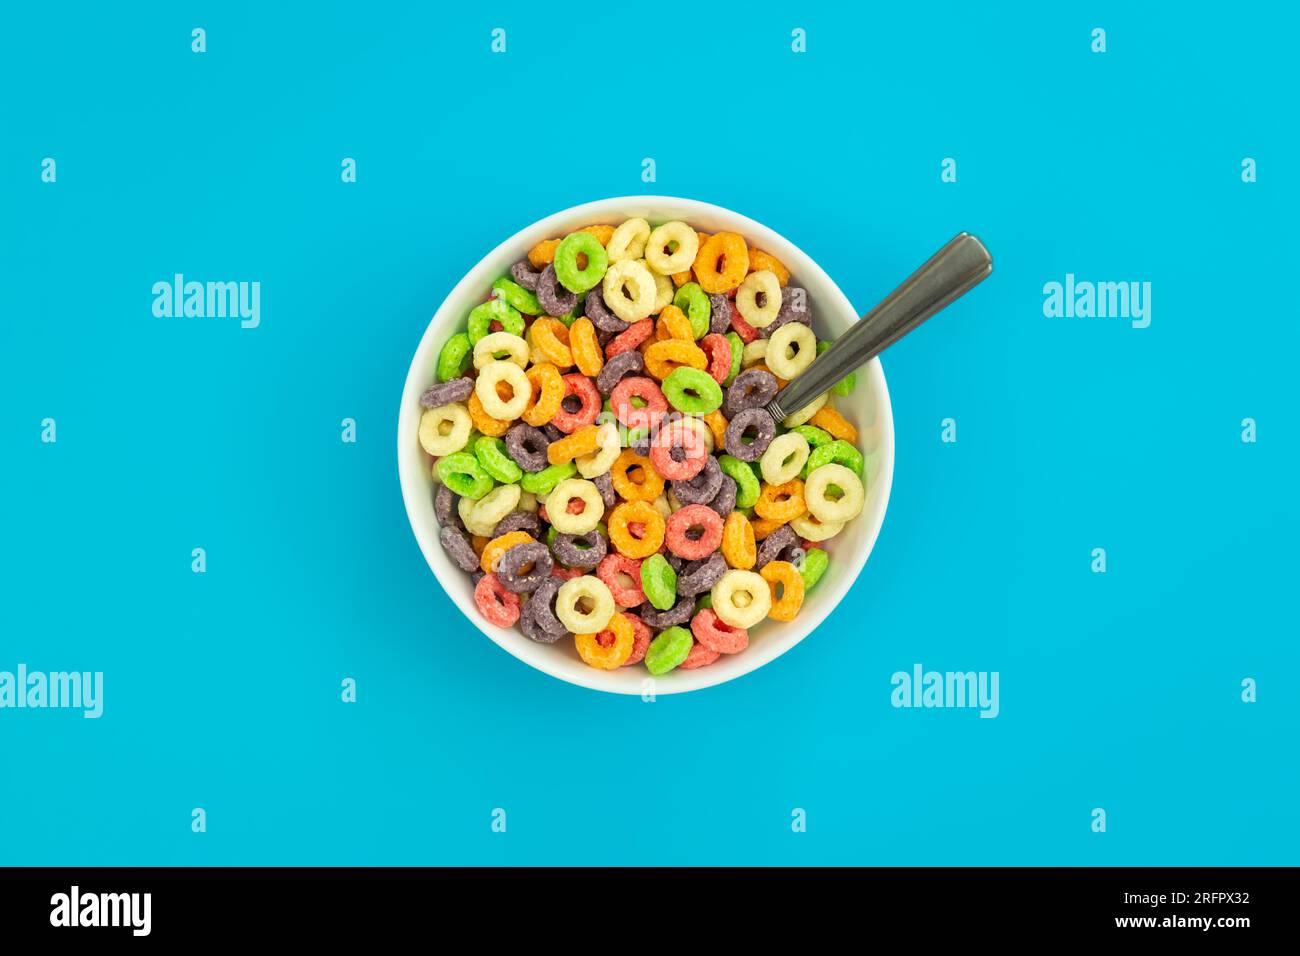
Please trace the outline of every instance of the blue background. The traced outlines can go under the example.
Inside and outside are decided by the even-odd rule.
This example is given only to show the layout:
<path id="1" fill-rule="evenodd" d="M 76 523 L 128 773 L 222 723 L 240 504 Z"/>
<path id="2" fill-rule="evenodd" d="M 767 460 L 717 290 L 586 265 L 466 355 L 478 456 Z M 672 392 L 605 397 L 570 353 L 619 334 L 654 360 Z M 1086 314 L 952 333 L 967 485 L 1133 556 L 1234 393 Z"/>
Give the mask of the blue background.
<path id="1" fill-rule="evenodd" d="M 97 5 L 9 5 L 0 34 L 0 185 L 3 280 L 3 605 L 0 668 L 103 670 L 106 714 L 96 722 L 69 711 L 0 711 L 0 864 L 1295 863 L 1297 854 L 1295 546 L 1295 160 L 1293 14 L 1094 3 L 1065 8 L 885 5 L 852 11 L 802 5 L 697 6 L 669 18 L 614 4 L 565 17 L 541 4 L 455 11 L 383 4 L 154 3 L 116 11 Z M 994 278 L 885 356 L 898 436 L 894 495 L 877 548 L 850 597 L 811 639 L 755 674 L 713 690 L 646 703 L 575 688 L 534 672 L 479 635 L 439 591 L 407 526 L 394 470 L 394 423 L 408 359 L 440 299 L 479 257 L 518 228 L 578 201 L 640 192 L 704 198 L 757 218 L 804 247 L 864 312 L 959 228 L 979 234 L 996 256 Z M 1001 715 L 892 709 L 889 676 L 913 665 L 1001 672 Z M 153 318 L 151 285 L 179 271 L 194 279 L 262 282 L 262 324 Z M 1044 318 L 1042 285 L 1069 272 L 1082 279 L 1153 282 L 1153 322 Z M 490 54 L 490 29 L 507 29 L 507 54 Z M 190 573 L 191 548 L 207 548 L 208 573 Z M 1108 53 L 1089 52 L 1094 26 L 1108 30 Z M 1107 549 L 1108 573 L 1090 573 L 1092 548 Z M 58 420 L 58 444 L 40 443 L 44 417 Z M 958 160 L 958 183 L 939 181 L 944 156 Z M 342 157 L 357 159 L 358 182 L 340 182 Z M 358 443 L 340 442 L 342 418 L 357 419 Z M 1241 182 L 1244 156 L 1258 159 L 1259 182 Z M 1258 443 L 1240 441 L 1242 418 L 1258 420 Z M 1240 701 L 1242 678 L 1258 680 L 1258 703 Z M 943 418 L 957 419 L 958 443 L 940 443 Z M 807 29 L 808 53 L 791 53 L 792 28 Z M 1092 808 L 1107 809 L 1108 833 L 1091 832 Z M 194 26 L 207 29 L 208 52 L 190 52 Z M 190 832 L 193 807 L 207 810 L 207 833 Z M 346 676 L 358 680 L 357 703 L 339 701 Z M 39 180 L 45 156 L 57 159 L 57 183 Z M 642 158 L 656 159 L 658 182 L 641 182 Z M 507 833 L 490 831 L 495 807 L 508 811 Z M 791 832 L 794 807 L 807 810 L 808 832 Z"/>

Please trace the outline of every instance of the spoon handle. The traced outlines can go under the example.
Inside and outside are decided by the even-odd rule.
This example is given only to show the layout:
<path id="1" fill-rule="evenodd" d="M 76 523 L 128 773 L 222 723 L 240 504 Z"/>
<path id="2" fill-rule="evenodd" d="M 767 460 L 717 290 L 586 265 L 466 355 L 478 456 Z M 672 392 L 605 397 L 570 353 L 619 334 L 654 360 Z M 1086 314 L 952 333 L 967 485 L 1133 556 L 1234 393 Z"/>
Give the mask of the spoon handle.
<path id="1" fill-rule="evenodd" d="M 810 367 L 782 390 L 765 408 L 777 423 L 802 408 L 847 375 L 973 288 L 992 272 L 992 259 L 983 244 L 972 235 L 962 232 L 951 240 L 813 362 Z"/>

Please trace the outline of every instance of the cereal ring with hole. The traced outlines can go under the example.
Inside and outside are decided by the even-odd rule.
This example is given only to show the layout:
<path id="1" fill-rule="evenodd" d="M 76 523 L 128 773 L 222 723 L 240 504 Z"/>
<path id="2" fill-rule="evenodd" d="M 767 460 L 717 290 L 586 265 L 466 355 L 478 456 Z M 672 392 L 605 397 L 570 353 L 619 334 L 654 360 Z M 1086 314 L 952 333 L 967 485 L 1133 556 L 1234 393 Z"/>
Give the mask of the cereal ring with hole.
<path id="1" fill-rule="evenodd" d="M 761 491 L 760 483 L 752 468 L 745 462 L 730 455 L 719 455 L 719 464 L 724 474 L 732 478 L 737 484 L 736 506 L 740 508 L 751 508 L 756 501 Z"/>
<path id="2" fill-rule="evenodd" d="M 604 366 L 603 351 L 598 341 L 595 326 L 589 319 L 583 317 L 575 320 L 569 331 L 569 341 L 570 349 L 579 372 L 590 377 L 596 377 Z"/>
<path id="3" fill-rule="evenodd" d="M 610 540 L 618 552 L 629 558 L 644 559 L 659 551 L 664 542 L 665 520 L 652 503 L 642 500 L 635 500 L 618 505 L 609 515 L 608 526 Z"/>
<path id="4" fill-rule="evenodd" d="M 711 456 L 706 459 L 704 468 L 692 479 L 673 481 L 671 486 L 673 494 L 681 504 L 707 504 L 715 499 L 721 487 L 724 476 L 716 458 Z"/>
<path id="5" fill-rule="evenodd" d="M 700 244 L 696 231 L 682 221 L 669 221 L 652 230 L 644 246 L 644 254 L 647 265 L 661 275 L 668 276 L 691 269 L 699 250 Z"/>
<path id="6" fill-rule="evenodd" d="M 580 456 L 590 454 L 598 448 L 598 427 L 594 425 L 589 425 L 581 428 L 566 437 L 552 443 L 548 446 L 547 453 L 548 462 L 552 465 L 574 460 Z"/>
<path id="7" fill-rule="evenodd" d="M 775 423 L 763 408 L 752 407 L 742 409 L 732 416 L 726 430 L 724 443 L 726 451 L 732 456 L 744 462 L 757 461 L 767 449 L 775 436 Z"/>
<path id="8" fill-rule="evenodd" d="M 693 268 L 698 283 L 706 293 L 723 293 L 739 286 L 749 271 L 749 252 L 744 238 L 733 232 L 719 232 L 700 244 Z"/>
<path id="9" fill-rule="evenodd" d="M 461 451 L 439 458 L 436 467 L 439 481 L 463 499 L 476 500 L 486 495 L 494 487 L 494 481 L 482 468 L 477 459 L 472 453 Z"/>
<path id="10" fill-rule="evenodd" d="M 807 511 L 805 500 L 804 483 L 796 477 L 782 484 L 765 484 L 754 506 L 755 511 L 760 517 L 782 523 L 786 523 Z"/>
<path id="11" fill-rule="evenodd" d="M 776 276 L 770 271 L 751 272 L 740 285 L 736 293 L 735 306 L 745 321 L 753 328 L 760 329 L 772 323 L 780 311 L 782 299 L 782 292 Z"/>
<path id="12" fill-rule="evenodd" d="M 704 467 L 709 454 L 699 433 L 677 421 L 666 427 L 661 427 L 652 437 L 649 457 L 656 471 L 665 478 L 675 480 L 687 480 L 696 476 Z"/>
<path id="13" fill-rule="evenodd" d="M 824 404 L 808 419 L 809 423 L 826 431 L 834 438 L 843 440 L 851 444 L 857 443 L 858 437 L 857 429 L 850 423 L 835 409 L 828 405 Z"/>
<path id="14" fill-rule="evenodd" d="M 508 333 L 523 336 L 525 325 L 522 315 L 502 299 L 494 298 L 475 307 L 469 314 L 467 322 L 467 334 L 471 344 L 475 344 L 491 331 L 493 323 L 499 323 L 502 329 Z"/>
<path id="15" fill-rule="evenodd" d="M 550 636 L 549 643 L 569 632 L 554 613 L 554 606 L 557 594 L 565 579 L 558 577 L 553 571 L 553 576 L 545 580 L 541 584 L 532 594 L 524 608 L 523 613 L 533 618 L 541 630 Z"/>
<path id="16" fill-rule="evenodd" d="M 478 520 L 476 515 L 478 500 L 466 498 L 460 498 L 457 505 L 458 516 L 468 532 L 475 538 L 483 538 L 483 545 L 494 536 L 495 524 Z M 483 500 L 491 496 L 496 490 L 495 488 L 484 496 Z M 476 550 L 481 553 L 482 547 L 478 546 Z"/>
<path id="17" fill-rule="evenodd" d="M 645 351 L 644 355 L 647 372 L 653 377 L 661 381 L 677 368 L 688 367 L 703 371 L 708 365 L 707 356 L 695 343 L 676 339 L 669 339 L 652 343 Z"/>
<path id="18" fill-rule="evenodd" d="M 596 236 L 587 231 L 579 231 L 570 234 L 564 238 L 556 249 L 553 265 L 561 285 L 573 293 L 586 292 L 601 282 L 608 268 L 608 257 L 605 249 Z"/>
<path id="19" fill-rule="evenodd" d="M 474 596 L 475 603 L 482 617 L 490 623 L 502 627 L 510 627 L 518 621 L 520 614 L 520 599 L 518 595 L 510 592 L 503 586 L 495 574 L 487 573 L 480 579 L 475 587 Z"/>
<path id="20" fill-rule="evenodd" d="M 475 384 L 475 393 L 485 413 L 491 418 L 504 422 L 509 422 L 520 417 L 526 409 L 528 401 L 532 394 L 532 386 L 523 369 L 513 362 L 499 361 L 490 361 L 481 368 Z M 497 386 L 504 386 L 509 393 L 508 398 L 501 395 Z"/>
<path id="21" fill-rule="evenodd" d="M 526 375 L 532 387 L 532 396 L 521 417 L 523 422 L 531 426 L 538 427 L 548 424 L 560 410 L 562 401 L 565 396 L 566 384 L 556 366 L 550 363 L 541 363 L 533 366 L 527 370 Z"/>
<path id="22" fill-rule="evenodd" d="M 547 452 L 551 441 L 540 429 L 524 423 L 520 423 L 511 427 L 505 436 L 506 449 L 511 458 L 526 472 L 535 473 L 545 469 L 549 462 Z"/>
<path id="23" fill-rule="evenodd" d="M 776 437 L 771 443 L 760 459 L 760 468 L 763 479 L 771 486 L 776 486 L 798 478 L 810 456 L 810 450 L 807 440 L 801 435 L 795 432 L 788 432 Z"/>
<path id="24" fill-rule="evenodd" d="M 569 329 L 557 319 L 552 317 L 541 317 L 534 321 L 530 327 L 533 344 L 547 361 L 562 369 L 573 366 L 574 359 L 569 342 Z"/>
<path id="25" fill-rule="evenodd" d="M 607 361 L 596 379 L 597 389 L 601 394 L 609 396 L 620 380 L 629 375 L 641 375 L 644 371 L 644 358 L 638 350 L 632 349 L 615 355 Z"/>
<path id="26" fill-rule="evenodd" d="M 672 626 L 664 630 L 650 641 L 644 659 L 645 666 L 652 675 L 661 676 L 680 666 L 690 655 L 695 643 L 692 633 L 681 626 Z"/>
<path id="27" fill-rule="evenodd" d="M 647 599 L 641 584 L 640 570 L 641 562 L 617 553 L 610 553 L 597 565 L 596 575 L 605 583 L 618 606 L 627 608 L 640 606 Z"/>
<path id="28" fill-rule="evenodd" d="M 807 370 L 817 356 L 817 344 L 815 336 L 810 327 L 795 323 L 791 323 L 776 330 L 768 340 L 765 361 L 774 375 L 787 380 L 793 379 Z"/>
<path id="29" fill-rule="evenodd" d="M 510 271 L 512 279 L 521 287 L 532 292 L 536 292 L 537 283 L 541 273 L 533 267 L 525 258 L 513 264 Z"/>
<path id="30" fill-rule="evenodd" d="M 667 409 L 667 400 L 659 385 L 651 379 L 639 376 L 630 376 L 622 379 L 610 392 L 610 408 L 617 420 L 627 428 L 650 428 L 658 424 Z M 634 399 L 644 403 L 639 406 L 635 404 Z"/>
<path id="31" fill-rule="evenodd" d="M 495 572 L 497 562 L 505 552 L 519 544 L 530 543 L 535 543 L 536 539 L 522 531 L 514 531 L 490 540 L 485 546 L 481 556 L 480 567 L 486 574 Z"/>
<path id="32" fill-rule="evenodd" d="M 570 313 L 576 308 L 578 301 L 578 294 L 565 288 L 559 283 L 554 264 L 547 265 L 540 275 L 537 284 L 537 300 L 547 316 L 556 317 Z"/>
<path id="33" fill-rule="evenodd" d="M 777 560 L 766 564 L 758 574 L 769 583 L 772 598 L 768 616 L 777 621 L 787 622 L 794 619 L 801 607 L 805 591 L 803 579 L 794 565 L 790 562 Z"/>
<path id="34" fill-rule="evenodd" d="M 727 516 L 724 526 L 721 548 L 723 556 L 730 567 L 745 570 L 751 569 L 757 561 L 757 546 L 752 526 L 746 516 L 739 512 L 733 512 Z"/>
<path id="35" fill-rule="evenodd" d="M 604 503 L 599 491 L 591 481 L 579 478 L 568 478 L 558 483 L 547 496 L 547 515 L 551 524 L 558 532 L 575 535 L 581 535 L 594 530 L 604 514 Z"/>
<path id="36" fill-rule="evenodd" d="M 573 476 L 576 472 L 576 466 L 571 462 L 555 465 L 550 465 L 537 473 L 527 473 L 520 479 L 520 484 L 523 491 L 542 496 L 549 495 L 558 483 Z"/>
<path id="37" fill-rule="evenodd" d="M 677 289 L 673 299 L 673 304 L 686 315 L 691 326 L 693 339 L 701 339 L 712 330 L 712 303 L 710 298 L 701 288 L 697 282 L 687 282 Z M 725 331 L 724 328 L 717 331 Z"/>
<path id="38" fill-rule="evenodd" d="M 629 501 L 653 501 L 664 492 L 664 480 L 653 467 L 651 461 L 629 449 L 625 449 L 618 456 L 610 470 L 610 474 L 615 490 L 620 496 Z"/>
<path id="39" fill-rule="evenodd" d="M 791 549 L 798 546 L 798 539 L 794 531 L 786 524 L 775 524 L 768 519 L 759 518 L 754 521 L 756 537 L 762 542 L 757 549 L 755 569 L 759 570 L 772 560 L 779 560 L 788 554 Z M 763 535 L 759 535 L 759 525 L 765 523 L 770 526 Z"/>
<path id="40" fill-rule="evenodd" d="M 615 612 L 615 605 L 608 588 L 597 577 L 590 575 L 583 575 L 569 580 L 561 584 L 556 601 L 556 615 L 568 630 L 575 634 L 596 634 L 605 628 Z"/>
<path id="41" fill-rule="evenodd" d="M 751 368 L 741 372 L 727 389 L 721 411 L 729 419 L 734 419 L 742 410 L 763 408 L 775 398 L 778 390 L 778 384 L 774 375 L 769 371 Z"/>
<path id="42" fill-rule="evenodd" d="M 840 532 L 844 526 L 844 522 L 822 522 L 809 512 L 793 519 L 789 523 L 790 527 L 798 536 L 807 541 L 818 542 L 830 539 Z"/>
<path id="43" fill-rule="evenodd" d="M 454 563 L 464 572 L 472 572 L 479 569 L 479 559 L 468 539 L 465 532 L 454 526 L 446 525 L 440 529 L 439 536 L 440 544 Z"/>
<path id="44" fill-rule="evenodd" d="M 620 613 L 613 613 L 610 618 L 607 627 L 598 633 L 583 633 L 575 634 L 575 646 L 580 657 L 586 664 L 597 669 L 614 670 L 625 664 L 631 655 L 634 644 L 634 632 L 630 621 Z"/>
<path id="45" fill-rule="evenodd" d="M 655 281 L 650 271 L 641 260 L 623 260 L 612 265 L 605 273 L 602 285 L 602 298 L 605 305 L 621 320 L 632 324 L 654 313 L 658 294 Z"/>
<path id="46" fill-rule="evenodd" d="M 781 262 L 767 252 L 755 249 L 751 249 L 749 254 L 750 258 L 749 267 L 751 272 L 760 271 L 770 271 L 777 277 L 780 287 L 784 288 L 790 280 L 790 272 Z"/>
<path id="47" fill-rule="evenodd" d="M 615 228 L 607 244 L 607 254 L 610 262 L 615 263 L 627 260 L 637 260 L 643 257 L 647 240 L 651 234 L 651 228 L 644 218 L 630 218 Z"/>
<path id="48" fill-rule="evenodd" d="M 565 392 L 558 411 L 553 415 L 550 424 L 569 435 L 582 427 L 593 424 L 601 409 L 601 398 L 593 381 L 579 373 L 571 373 L 564 376 Z"/>
<path id="49" fill-rule="evenodd" d="M 462 450 L 468 441 L 472 425 L 470 414 L 464 405 L 450 404 L 427 409 L 420 415 L 418 437 L 421 447 L 429 454 L 438 458 Z"/>
<path id="50" fill-rule="evenodd" d="M 720 620 L 713 609 L 705 609 L 698 612 L 691 621 L 691 630 L 697 642 L 709 650 L 722 654 L 734 654 L 746 649 L 749 642 L 748 629 L 731 627 Z"/>
<path id="51" fill-rule="evenodd" d="M 616 316 L 607 306 L 603 297 L 603 288 L 594 288 L 587 293 L 584 303 L 584 315 L 591 320 L 598 330 L 608 333 L 617 334 L 626 330 L 629 324 Z"/>
<path id="52" fill-rule="evenodd" d="M 670 610 L 677 601 L 677 573 L 661 554 L 656 553 L 651 555 L 641 562 L 640 567 L 641 589 L 650 605 L 659 610 Z"/>
<path id="53" fill-rule="evenodd" d="M 507 485 L 519 481 L 524 470 L 509 456 L 507 446 L 501 438 L 490 436 L 481 436 L 474 441 L 473 451 L 480 464 L 492 478 Z M 511 504 L 511 511 L 515 505 Z"/>
<path id="54" fill-rule="evenodd" d="M 594 480 L 602 476 L 606 476 L 622 451 L 617 425 L 608 421 L 596 427 L 596 449 L 589 453 L 578 456 L 575 460 L 579 474 L 584 478 Z"/>
<path id="55" fill-rule="evenodd" d="M 462 377 L 470 366 L 472 344 L 468 334 L 463 332 L 452 335 L 443 345 L 436 364 L 436 377 L 443 381 L 448 381 Z"/>
<path id="56" fill-rule="evenodd" d="M 712 609 L 722 622 L 733 627 L 749 629 L 766 618 L 771 606 L 771 590 L 767 581 L 754 571 L 731 569 L 711 589 Z"/>
<path id="57" fill-rule="evenodd" d="M 723 395 L 721 387 L 711 374 L 689 366 L 675 367 L 662 381 L 662 392 L 669 403 L 684 414 L 695 416 L 701 416 L 717 410 L 722 405 Z"/>
<path id="58" fill-rule="evenodd" d="M 865 489 L 861 481 L 850 469 L 835 463 L 828 463 L 811 472 L 804 488 L 807 510 L 822 522 L 846 522 L 860 515 L 865 502 Z M 840 491 L 839 497 L 832 497 L 833 489 Z"/>
<path id="59" fill-rule="evenodd" d="M 618 334 L 605 347 L 606 360 L 611 360 L 615 357 L 626 352 L 638 349 L 640 345 L 650 338 L 654 330 L 653 321 L 647 318 L 631 324 L 624 332 Z"/>
<path id="60" fill-rule="evenodd" d="M 595 529 L 580 535 L 557 533 L 552 529 L 554 536 L 550 543 L 551 551 L 565 567 L 589 570 L 597 566 L 607 555 L 608 548 L 605 538 Z"/>
<path id="61" fill-rule="evenodd" d="M 474 381 L 471 377 L 465 376 L 430 386 L 421 396 L 420 403 L 423 408 L 432 408 L 449 404 L 465 402 L 472 393 Z"/>
<path id="62" fill-rule="evenodd" d="M 708 556 L 718 549 L 722 540 L 724 524 L 721 517 L 704 505 L 693 504 L 685 506 L 673 513 L 666 523 L 665 540 L 668 550 L 686 560 L 697 560 Z"/>
<path id="63" fill-rule="evenodd" d="M 724 336 L 712 333 L 708 333 L 700 341 L 700 346 L 708 358 L 707 372 L 720 385 L 730 377 L 733 357 L 731 344 Z"/>
<path id="64" fill-rule="evenodd" d="M 792 428 L 807 423 L 814 418 L 825 405 L 828 399 L 829 393 L 824 391 L 802 408 L 786 416 L 782 423 L 785 428 Z"/>
<path id="65" fill-rule="evenodd" d="M 552 573 L 554 562 L 546 546 L 535 541 L 518 544 L 504 552 L 496 561 L 496 574 L 502 586 L 511 593 L 520 594 L 534 592 Z"/>

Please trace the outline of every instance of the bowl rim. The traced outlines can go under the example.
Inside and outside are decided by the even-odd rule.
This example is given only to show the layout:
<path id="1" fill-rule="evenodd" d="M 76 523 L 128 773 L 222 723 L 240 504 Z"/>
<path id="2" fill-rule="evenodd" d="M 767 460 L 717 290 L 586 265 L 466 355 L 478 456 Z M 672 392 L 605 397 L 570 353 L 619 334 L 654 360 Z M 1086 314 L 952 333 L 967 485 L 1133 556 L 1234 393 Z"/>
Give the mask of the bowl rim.
<path id="1" fill-rule="evenodd" d="M 564 658 L 555 653 L 533 655 L 530 650 L 553 651 L 552 645 L 531 644 L 516 628 L 500 628 L 481 619 L 471 599 L 444 586 L 438 561 L 463 576 L 443 554 L 436 532 L 422 534 L 416 511 L 432 510 L 431 497 L 417 479 L 411 461 L 422 463 L 425 455 L 414 438 L 418 429 L 419 397 L 427 386 L 428 352 L 437 346 L 452 302 L 462 299 L 470 288 L 480 285 L 486 288 L 496 276 L 484 280 L 488 264 L 508 250 L 523 250 L 538 241 L 530 236 L 550 237 L 582 219 L 597 221 L 630 208 L 672 208 L 674 217 L 691 221 L 691 216 L 724 220 L 751 243 L 781 259 L 796 277 L 815 276 L 837 312 L 842 312 L 851 324 L 859 315 L 835 281 L 798 246 L 770 228 L 726 207 L 691 198 L 653 195 L 629 195 L 589 201 L 560 210 L 523 227 L 481 257 L 447 293 L 427 323 L 414 352 L 402 390 L 396 431 L 398 478 L 408 522 L 425 561 L 441 589 L 479 631 L 523 663 L 561 681 L 607 693 L 633 695 L 646 693 L 645 681 L 612 686 L 601 681 L 606 675 L 619 673 L 590 668 L 574 673 L 558 665 Z M 856 519 L 869 522 L 861 553 L 849 557 L 850 564 L 831 593 L 823 592 L 826 611 L 815 621 L 798 619 L 783 624 L 783 639 L 765 641 L 746 650 L 744 670 L 724 675 L 707 667 L 651 678 L 654 695 L 682 693 L 718 686 L 751 673 L 792 649 L 818 627 L 855 584 L 878 539 L 891 496 L 894 465 L 895 441 L 891 399 L 880 360 L 875 358 L 858 372 L 867 376 L 878 404 L 877 423 L 880 430 L 881 465 L 876 477 L 878 507 Z"/>

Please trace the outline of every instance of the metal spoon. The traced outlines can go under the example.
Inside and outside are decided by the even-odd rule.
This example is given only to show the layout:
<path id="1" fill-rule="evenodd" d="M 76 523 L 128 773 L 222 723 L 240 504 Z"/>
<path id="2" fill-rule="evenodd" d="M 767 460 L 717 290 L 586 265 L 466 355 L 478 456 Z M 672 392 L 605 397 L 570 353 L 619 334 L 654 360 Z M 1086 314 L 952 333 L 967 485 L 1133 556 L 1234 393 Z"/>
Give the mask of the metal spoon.
<path id="1" fill-rule="evenodd" d="M 983 244 L 972 235 L 962 232 L 952 239 L 870 312 L 845 333 L 802 374 L 789 383 L 765 409 L 778 425 L 790 414 L 803 408 L 849 373 L 862 365 L 973 288 L 992 272 L 992 259 Z"/>

